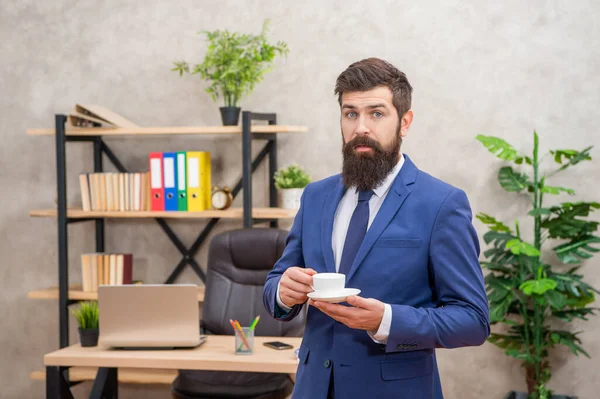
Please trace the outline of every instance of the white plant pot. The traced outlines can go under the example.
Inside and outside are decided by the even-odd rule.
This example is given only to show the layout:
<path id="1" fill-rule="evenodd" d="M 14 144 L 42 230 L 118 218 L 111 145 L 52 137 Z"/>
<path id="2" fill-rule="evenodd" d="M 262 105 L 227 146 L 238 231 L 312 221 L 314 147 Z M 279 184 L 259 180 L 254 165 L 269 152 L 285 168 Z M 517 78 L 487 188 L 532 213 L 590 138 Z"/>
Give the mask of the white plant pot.
<path id="1" fill-rule="evenodd" d="M 291 189 L 278 189 L 279 203 L 279 207 L 286 209 L 300 209 L 300 202 L 302 194 L 304 190 L 303 188 L 295 188 Z"/>

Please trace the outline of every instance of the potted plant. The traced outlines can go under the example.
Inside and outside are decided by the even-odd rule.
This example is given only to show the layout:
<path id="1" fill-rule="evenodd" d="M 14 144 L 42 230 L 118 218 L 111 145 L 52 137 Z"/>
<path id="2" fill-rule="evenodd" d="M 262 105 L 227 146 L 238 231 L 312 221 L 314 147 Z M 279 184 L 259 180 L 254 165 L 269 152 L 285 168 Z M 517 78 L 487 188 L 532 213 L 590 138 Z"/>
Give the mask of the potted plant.
<path id="1" fill-rule="evenodd" d="M 199 33 L 206 34 L 209 45 L 203 61 L 193 67 L 192 74 L 200 74 L 201 78 L 210 82 L 210 86 L 205 89 L 216 102 L 220 95 L 225 105 L 220 107 L 223 125 L 237 125 L 240 111 L 239 100 L 253 90 L 257 84 L 263 80 L 265 74 L 272 69 L 274 57 L 278 54 L 288 54 L 287 43 L 279 41 L 275 44 L 270 44 L 266 37 L 269 20 L 265 20 L 260 35 L 248 34 L 243 34 L 226 30 L 204 31 Z M 185 61 L 177 61 L 172 71 L 179 71 L 180 77 L 185 72 L 190 73 L 190 65 Z"/>
<path id="2" fill-rule="evenodd" d="M 293 164 L 276 172 L 274 176 L 275 185 L 278 190 L 279 198 L 279 207 L 286 209 L 299 209 L 301 196 L 304 189 L 311 181 L 311 179 L 309 175 L 297 165 Z"/>
<path id="3" fill-rule="evenodd" d="M 505 324 L 503 331 L 490 334 L 489 341 L 504 350 L 506 354 L 522 362 L 528 393 L 510 392 L 506 399 L 527 398 L 531 399 L 568 398 L 568 396 L 554 395 L 548 386 L 552 369 L 549 359 L 549 351 L 557 346 L 565 346 L 575 355 L 589 356 L 582 347 L 578 332 L 573 332 L 567 327 L 575 319 L 587 320 L 598 309 L 589 307 L 599 291 L 584 281 L 584 277 L 579 271 L 582 260 L 590 259 L 599 250 L 600 237 L 595 235 L 599 222 L 586 220 L 589 214 L 600 207 L 598 202 L 569 201 L 553 205 L 544 205 L 543 200 L 547 195 L 575 194 L 574 189 L 547 185 L 551 177 L 584 161 L 591 160 L 589 147 L 581 151 L 565 149 L 550 151 L 548 155 L 559 165 L 548 173 L 543 173 L 538 152 L 539 136 L 534 131 L 532 156 L 525 155 L 500 138 L 478 135 L 477 139 L 492 153 L 503 160 L 531 170 L 532 176 L 510 166 L 501 167 L 498 174 L 499 183 L 507 192 L 524 194 L 531 202 L 531 208 L 527 215 L 534 219 L 532 236 L 524 235 L 517 219 L 512 228 L 484 212 L 475 216 L 490 229 L 483 237 L 489 248 L 483 253 L 487 260 L 480 263 L 489 272 L 485 279 L 489 302 L 491 324 Z M 558 240 L 558 243 L 551 244 L 551 240 Z M 545 244 L 549 248 L 543 253 Z"/>
<path id="4" fill-rule="evenodd" d="M 72 311 L 77 321 L 79 327 L 78 329 L 80 337 L 81 347 L 92 347 L 97 345 L 99 333 L 99 323 L 98 306 L 96 301 L 87 301 L 85 302 L 81 302 L 77 308 Z"/>

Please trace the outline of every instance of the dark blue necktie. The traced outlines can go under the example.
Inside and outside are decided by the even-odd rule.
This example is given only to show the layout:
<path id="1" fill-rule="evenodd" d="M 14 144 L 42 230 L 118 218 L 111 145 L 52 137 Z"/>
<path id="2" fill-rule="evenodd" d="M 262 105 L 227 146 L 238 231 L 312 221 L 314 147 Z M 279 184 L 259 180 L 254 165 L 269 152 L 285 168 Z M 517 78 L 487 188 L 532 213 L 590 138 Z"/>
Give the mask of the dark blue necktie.
<path id="1" fill-rule="evenodd" d="M 338 272 L 347 275 L 354 260 L 366 233 L 369 219 L 369 201 L 374 193 L 371 189 L 367 191 L 359 191 L 358 203 L 351 218 L 346 237 L 342 255 Z"/>

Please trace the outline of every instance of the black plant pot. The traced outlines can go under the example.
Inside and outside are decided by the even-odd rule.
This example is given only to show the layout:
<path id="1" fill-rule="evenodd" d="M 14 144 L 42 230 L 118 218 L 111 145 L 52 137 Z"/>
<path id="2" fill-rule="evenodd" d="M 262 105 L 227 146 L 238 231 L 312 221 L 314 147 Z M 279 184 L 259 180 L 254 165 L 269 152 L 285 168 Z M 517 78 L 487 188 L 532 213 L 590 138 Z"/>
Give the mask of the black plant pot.
<path id="1" fill-rule="evenodd" d="M 528 394 L 523 392 L 512 391 L 503 399 L 526 399 L 528 398 Z M 554 399 L 578 399 L 578 398 L 574 396 L 560 395 L 554 395 L 554 394 L 549 398 Z"/>
<path id="2" fill-rule="evenodd" d="M 240 110 L 242 109 L 239 107 L 220 107 L 222 122 L 224 126 L 234 126 L 238 125 Z"/>
<path id="3" fill-rule="evenodd" d="M 99 329 L 85 329 L 79 328 L 80 342 L 82 347 L 93 347 L 97 346 L 99 334 Z"/>

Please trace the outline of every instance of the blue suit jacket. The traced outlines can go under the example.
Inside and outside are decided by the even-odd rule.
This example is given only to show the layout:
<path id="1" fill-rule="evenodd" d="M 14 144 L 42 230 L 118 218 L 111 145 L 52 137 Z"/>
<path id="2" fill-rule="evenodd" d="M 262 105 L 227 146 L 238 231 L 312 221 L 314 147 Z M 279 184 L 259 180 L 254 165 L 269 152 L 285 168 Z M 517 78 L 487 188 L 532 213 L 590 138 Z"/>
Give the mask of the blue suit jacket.
<path id="1" fill-rule="evenodd" d="M 405 154 L 405 162 L 367 233 L 347 276 L 346 286 L 361 289 L 361 297 L 377 299 L 392 306 L 392 322 L 387 345 L 376 344 L 365 331 L 350 329 L 311 306 L 308 310 L 305 330 L 299 353 L 299 364 L 293 398 L 323 399 L 327 396 L 329 381 L 333 370 L 336 398 L 382 398 L 443 399 L 435 356 L 435 348 L 453 348 L 483 344 L 489 335 L 489 311 L 482 273 L 478 260 L 480 246 L 472 222 L 472 213 L 465 193 L 419 170 Z M 334 215 L 345 190 L 339 174 L 311 184 L 305 188 L 300 208 L 289 234 L 284 252 L 267 277 L 263 297 L 264 305 L 274 318 L 290 320 L 296 316 L 304 305 L 297 305 L 288 314 L 276 304 L 277 283 L 287 268 L 293 266 L 311 267 L 318 272 L 335 272 L 332 238 Z"/>

